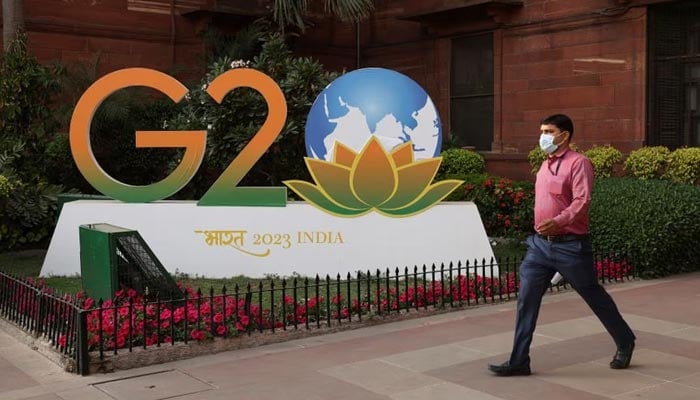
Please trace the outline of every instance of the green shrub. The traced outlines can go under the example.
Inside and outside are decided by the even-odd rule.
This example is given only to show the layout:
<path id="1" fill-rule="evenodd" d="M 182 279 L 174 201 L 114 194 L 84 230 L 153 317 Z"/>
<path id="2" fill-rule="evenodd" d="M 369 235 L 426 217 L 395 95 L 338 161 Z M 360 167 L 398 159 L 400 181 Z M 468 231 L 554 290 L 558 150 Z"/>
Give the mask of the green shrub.
<path id="1" fill-rule="evenodd" d="M 440 168 L 437 175 L 440 177 L 448 175 L 466 175 L 483 173 L 485 170 L 485 163 L 484 159 L 479 153 L 472 151 L 456 148 L 452 148 L 441 153 L 442 160 Z"/>
<path id="2" fill-rule="evenodd" d="M 11 193 L 15 186 L 14 183 L 9 180 L 6 176 L 2 175 L 0 175 L 0 198 L 7 197 Z"/>
<path id="3" fill-rule="evenodd" d="M 468 198 L 469 188 L 473 186 L 479 186 L 490 176 L 485 173 L 478 173 L 474 174 L 448 174 L 440 177 L 439 180 L 454 179 L 463 181 L 463 185 L 459 188 L 451 192 L 445 199 L 445 201 L 472 201 Z"/>
<path id="4" fill-rule="evenodd" d="M 42 65 L 28 52 L 25 34 L 20 34 L 7 51 L 0 58 L 0 155 L 19 143 L 23 144 L 21 157 L 15 157 L 11 166 L 25 183 L 43 175 L 47 167 L 42 161 L 46 146 L 51 140 L 59 126 L 54 105 L 54 97 L 60 91 L 60 78 L 63 72 L 62 67 L 57 65 L 47 66 Z"/>
<path id="5" fill-rule="evenodd" d="M 528 153 L 528 161 L 531 167 L 531 174 L 536 175 L 540 168 L 542 163 L 546 160 L 548 155 L 537 145 Z M 577 152 L 580 150 L 575 143 L 570 143 L 570 149 Z"/>
<path id="6" fill-rule="evenodd" d="M 590 159 L 594 170 L 594 176 L 597 178 L 603 178 L 610 177 L 612 174 L 614 165 L 620 161 L 622 157 L 622 153 L 611 146 L 603 146 L 601 147 L 595 146 L 585 152 L 584 155 Z"/>
<path id="7" fill-rule="evenodd" d="M 540 168 L 542 163 L 547 159 L 547 155 L 539 146 L 535 146 L 528 154 L 528 161 L 531 167 L 531 174 L 536 175 Z"/>
<path id="8" fill-rule="evenodd" d="M 658 180 L 645 180 L 618 178 L 596 179 L 590 211 L 591 215 L 591 231 L 595 248 L 602 251 L 611 250 L 629 253 L 633 263 L 642 277 L 649 278 L 698 269 L 700 256 L 700 223 L 700 201 L 700 189 L 693 186 Z"/>
<path id="9" fill-rule="evenodd" d="M 49 237 L 53 230 L 57 209 L 56 196 L 62 191 L 62 187 L 48 184 L 43 182 L 28 184 L 20 181 L 6 182 L 4 186 L 7 190 L 2 189 L 2 179 L 0 179 L 0 251 L 14 250 L 40 243 Z"/>
<path id="10" fill-rule="evenodd" d="M 487 174 L 480 174 L 460 175 L 447 175 L 444 179 L 459 179 L 465 181 L 461 189 L 456 190 L 446 199 L 453 201 L 472 201 L 476 204 L 487 234 L 493 237 L 510 237 L 521 238 L 531 233 L 533 224 L 534 188 L 532 182 L 524 182 L 491 176 Z"/>
<path id="11" fill-rule="evenodd" d="M 645 147 L 632 151 L 624 162 L 624 168 L 627 174 L 640 179 L 653 179 L 661 177 L 669 155 L 670 151 L 667 147 L 661 146 L 654 146 L 652 147 Z"/>
<path id="12" fill-rule="evenodd" d="M 663 177 L 674 182 L 690 184 L 696 184 L 700 183 L 700 148 L 696 147 L 691 148 L 678 148 L 669 155 L 667 167 Z"/>

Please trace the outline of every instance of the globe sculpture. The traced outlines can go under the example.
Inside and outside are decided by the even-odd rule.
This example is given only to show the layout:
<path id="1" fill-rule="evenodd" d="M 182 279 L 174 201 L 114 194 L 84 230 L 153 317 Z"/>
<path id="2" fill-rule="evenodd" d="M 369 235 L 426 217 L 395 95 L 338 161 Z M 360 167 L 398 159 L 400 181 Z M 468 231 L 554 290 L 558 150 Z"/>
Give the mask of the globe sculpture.
<path id="1" fill-rule="evenodd" d="M 372 136 L 376 137 L 387 152 L 406 142 L 411 141 L 415 160 L 437 157 L 441 149 L 442 133 L 440 120 L 433 102 L 423 88 L 410 78 L 395 71 L 379 68 L 365 68 L 350 72 L 336 79 L 321 92 L 313 104 L 306 123 L 305 138 L 307 156 L 315 159 L 331 161 L 336 141 L 358 153 Z"/>

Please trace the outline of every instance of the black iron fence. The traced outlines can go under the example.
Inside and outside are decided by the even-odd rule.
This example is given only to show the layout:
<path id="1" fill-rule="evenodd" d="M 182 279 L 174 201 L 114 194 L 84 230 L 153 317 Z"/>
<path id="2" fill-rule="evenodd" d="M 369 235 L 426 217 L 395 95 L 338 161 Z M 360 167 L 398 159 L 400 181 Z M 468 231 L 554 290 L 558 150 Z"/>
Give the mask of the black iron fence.
<path id="1" fill-rule="evenodd" d="M 56 351 L 71 358 L 75 354 L 76 336 L 76 322 L 79 310 L 75 302 L 75 296 L 57 293 L 31 280 L 14 277 L 0 272 L 0 317 L 12 322 L 26 332 L 38 338 L 46 339 Z"/>
<path id="2" fill-rule="evenodd" d="M 224 287 L 216 293 L 212 287 L 207 293 L 183 287 L 184 297 L 150 300 L 139 295 L 132 289 L 120 290 L 113 299 L 96 301 L 80 296 L 58 295 L 39 285 L 0 273 L 0 315 L 35 336 L 46 338 L 56 350 L 74 359 L 79 374 L 89 374 L 90 357 L 104 359 L 107 355 L 142 348 L 156 347 L 216 338 L 229 338 L 266 331 L 317 329 L 340 326 L 380 316 L 412 312 L 434 308 L 460 307 L 505 301 L 516 297 L 519 284 L 517 270 L 521 260 L 506 259 L 497 261 L 463 262 L 391 270 L 361 271 L 347 275 L 304 277 L 262 281 L 254 285 Z M 596 257 L 596 266 L 601 283 L 629 279 L 635 276 L 635 270 L 624 255 L 606 253 Z M 566 289 L 566 281 L 550 287 L 552 291 Z"/>

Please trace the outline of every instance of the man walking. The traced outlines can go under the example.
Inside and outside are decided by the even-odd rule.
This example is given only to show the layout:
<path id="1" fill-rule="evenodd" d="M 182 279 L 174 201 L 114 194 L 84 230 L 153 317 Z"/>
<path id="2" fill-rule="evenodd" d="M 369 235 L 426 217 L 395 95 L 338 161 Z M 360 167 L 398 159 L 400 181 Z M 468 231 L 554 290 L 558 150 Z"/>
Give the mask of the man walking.
<path id="1" fill-rule="evenodd" d="M 542 298 L 554 274 L 558 272 L 564 277 L 587 303 L 615 341 L 617 350 L 609 366 L 614 369 L 623 369 L 629 366 L 634 348 L 635 335 L 620 314 L 613 300 L 602 286 L 598 284 L 589 232 L 589 208 L 593 183 L 593 170 L 591 162 L 583 155 L 568 149 L 574 130 L 573 123 L 567 115 L 557 114 L 549 117 L 541 122 L 540 148 L 548 154 L 537 175 L 535 189 L 535 234 L 527 239 L 528 251 L 520 267 L 520 283 L 513 349 L 509 360 L 502 364 L 489 364 L 489 370 L 500 376 L 527 375 L 531 373 L 529 351 L 535 329 Z"/>

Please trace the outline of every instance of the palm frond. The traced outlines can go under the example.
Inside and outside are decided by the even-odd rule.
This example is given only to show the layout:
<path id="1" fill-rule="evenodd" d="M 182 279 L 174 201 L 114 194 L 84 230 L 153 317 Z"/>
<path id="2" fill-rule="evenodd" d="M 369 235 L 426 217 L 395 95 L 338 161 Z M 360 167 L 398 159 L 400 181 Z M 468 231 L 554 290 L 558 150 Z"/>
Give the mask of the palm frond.
<path id="1" fill-rule="evenodd" d="M 370 15 L 370 14 L 375 8 L 374 0 L 326 0 L 325 5 L 326 12 L 339 18 L 344 21 L 351 21 L 356 22 Z"/>
<path id="2" fill-rule="evenodd" d="M 273 7 L 273 20 L 282 28 L 287 25 L 293 25 L 303 30 L 305 27 L 305 23 L 303 18 L 308 9 L 309 0 L 274 0 Z"/>

